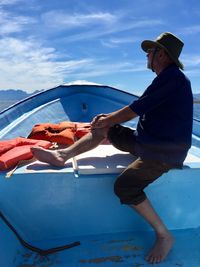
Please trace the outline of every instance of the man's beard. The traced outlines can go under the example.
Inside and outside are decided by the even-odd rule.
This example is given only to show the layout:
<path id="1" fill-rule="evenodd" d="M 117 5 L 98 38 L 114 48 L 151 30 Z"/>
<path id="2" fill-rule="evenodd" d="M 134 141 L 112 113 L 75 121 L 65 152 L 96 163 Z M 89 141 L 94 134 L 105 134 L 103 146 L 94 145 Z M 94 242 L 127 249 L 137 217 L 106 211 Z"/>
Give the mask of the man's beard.
<path id="1" fill-rule="evenodd" d="M 153 68 L 152 64 L 152 60 L 150 61 L 149 59 L 147 62 L 147 68 L 151 70 L 153 71 L 151 72 L 155 72 L 155 70 Z"/>
<path id="2" fill-rule="evenodd" d="M 152 64 L 150 63 L 152 63 L 149 59 L 147 62 L 147 68 L 152 70 Z"/>

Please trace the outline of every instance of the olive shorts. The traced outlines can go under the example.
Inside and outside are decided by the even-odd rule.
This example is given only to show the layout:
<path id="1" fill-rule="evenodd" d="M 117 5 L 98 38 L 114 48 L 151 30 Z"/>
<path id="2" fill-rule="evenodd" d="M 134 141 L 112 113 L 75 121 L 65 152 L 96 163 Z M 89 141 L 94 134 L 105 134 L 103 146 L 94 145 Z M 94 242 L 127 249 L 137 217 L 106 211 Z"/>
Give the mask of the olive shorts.
<path id="1" fill-rule="evenodd" d="M 161 176 L 161 175 L 169 170 L 175 166 L 165 163 L 158 160 L 148 159 L 137 157 L 137 159 L 132 163 L 120 174 L 115 182 L 114 187 L 114 192 L 119 198 L 122 204 L 133 205 L 138 205 L 146 199 L 146 195 L 144 191 L 144 188 Z M 110 128 L 108 132 L 108 138 L 112 145 L 120 150 L 125 151 L 137 156 L 135 151 L 136 141 L 133 134 L 134 130 L 117 124 Z"/>

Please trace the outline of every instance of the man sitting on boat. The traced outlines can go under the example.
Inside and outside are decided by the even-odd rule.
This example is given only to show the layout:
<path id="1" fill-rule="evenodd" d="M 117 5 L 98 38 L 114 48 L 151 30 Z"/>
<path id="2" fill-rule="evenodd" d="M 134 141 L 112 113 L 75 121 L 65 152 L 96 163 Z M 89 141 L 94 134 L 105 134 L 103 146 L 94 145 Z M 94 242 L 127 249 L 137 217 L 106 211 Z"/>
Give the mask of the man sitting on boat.
<path id="1" fill-rule="evenodd" d="M 95 117 L 91 123 L 92 131 L 71 146 L 65 149 L 60 149 L 55 151 L 34 147 L 32 149 L 34 156 L 41 161 L 46 162 L 58 166 L 63 166 L 68 159 L 94 148 L 101 143 L 104 138 L 108 138 L 113 145 L 119 149 L 129 152 L 137 156 L 137 159 L 122 172 L 117 179 L 114 186 L 114 191 L 119 198 L 122 204 L 127 204 L 139 213 L 152 227 L 155 231 L 156 235 L 156 242 L 146 257 L 146 260 L 150 263 L 158 263 L 164 260 L 173 246 L 174 238 L 161 220 L 151 204 L 143 190 L 146 186 L 154 181 L 164 173 L 173 168 L 181 168 L 184 160 L 191 145 L 192 126 L 193 104 L 190 81 L 185 76 L 181 70 L 183 66 L 179 60 L 179 56 L 182 50 L 183 42 L 173 34 L 167 32 L 162 34 L 154 41 L 146 40 L 142 42 L 141 47 L 147 54 L 148 68 L 155 72 L 157 76 L 139 99 L 121 109 L 108 114 L 101 114 Z M 137 117 L 139 115 L 139 121 L 136 130 L 130 129 L 119 124 Z"/>

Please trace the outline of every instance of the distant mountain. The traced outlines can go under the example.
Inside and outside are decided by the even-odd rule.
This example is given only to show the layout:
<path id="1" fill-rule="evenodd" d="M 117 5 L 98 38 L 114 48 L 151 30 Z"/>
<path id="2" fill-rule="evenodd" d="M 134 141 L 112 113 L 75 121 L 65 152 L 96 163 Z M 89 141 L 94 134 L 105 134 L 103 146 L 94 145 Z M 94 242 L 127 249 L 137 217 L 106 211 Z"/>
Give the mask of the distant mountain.
<path id="1" fill-rule="evenodd" d="M 17 102 L 17 101 L 28 97 L 32 95 L 40 92 L 44 90 L 37 90 L 30 94 L 22 90 L 18 89 L 9 89 L 7 90 L 0 90 L 0 101 L 13 101 Z M 200 101 L 200 93 L 193 95 L 194 99 L 194 101 Z"/>
<path id="2" fill-rule="evenodd" d="M 23 99 L 32 95 L 39 92 L 38 90 L 32 93 L 30 93 L 30 94 L 22 90 L 9 89 L 7 90 L 0 90 L 0 101 L 17 101 Z"/>
<path id="3" fill-rule="evenodd" d="M 194 99 L 196 99 L 200 100 L 200 93 L 196 94 L 193 94 Z"/>

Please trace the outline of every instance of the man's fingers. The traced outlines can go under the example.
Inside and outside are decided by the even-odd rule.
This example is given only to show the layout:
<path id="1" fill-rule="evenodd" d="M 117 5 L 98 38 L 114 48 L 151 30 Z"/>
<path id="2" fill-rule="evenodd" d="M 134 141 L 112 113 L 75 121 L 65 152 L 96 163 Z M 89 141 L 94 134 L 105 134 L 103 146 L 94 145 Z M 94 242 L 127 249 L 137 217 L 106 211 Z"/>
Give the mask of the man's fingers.
<path id="1" fill-rule="evenodd" d="M 98 115 L 94 117 L 91 123 L 91 125 L 96 124 L 94 123 L 98 123 L 97 122 L 101 117 L 105 117 L 108 115 L 104 114 L 98 114 Z"/>

